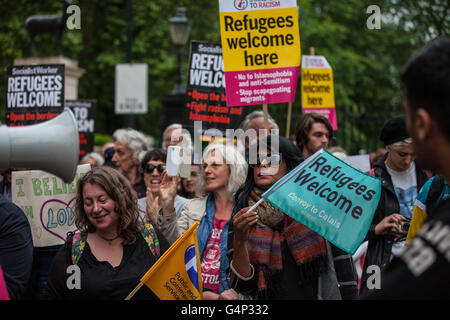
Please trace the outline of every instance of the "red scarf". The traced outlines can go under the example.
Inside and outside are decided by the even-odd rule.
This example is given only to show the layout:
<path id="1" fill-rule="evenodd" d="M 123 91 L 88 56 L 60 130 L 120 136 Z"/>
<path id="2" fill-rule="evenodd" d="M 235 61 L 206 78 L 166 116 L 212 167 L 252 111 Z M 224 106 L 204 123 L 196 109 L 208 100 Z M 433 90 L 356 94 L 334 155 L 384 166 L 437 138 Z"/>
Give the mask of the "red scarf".
<path id="1" fill-rule="evenodd" d="M 323 262 L 326 257 L 326 245 L 324 240 L 321 236 L 304 225 L 289 217 L 273 206 L 267 201 L 263 201 L 257 210 L 261 218 L 254 229 L 250 233 L 246 244 L 248 251 L 250 262 L 256 267 L 258 280 L 258 291 L 267 290 L 267 284 L 266 277 L 281 271 L 283 267 L 282 262 L 282 252 L 281 247 L 282 241 L 286 241 L 291 254 L 300 270 L 302 279 L 307 280 L 317 276 L 323 271 Z M 279 216 L 282 220 L 275 226 L 269 226 L 260 221 L 265 221 L 264 217 L 270 216 L 273 217 Z M 257 202 L 261 198 L 253 191 L 249 197 L 248 201 L 250 206 Z"/>

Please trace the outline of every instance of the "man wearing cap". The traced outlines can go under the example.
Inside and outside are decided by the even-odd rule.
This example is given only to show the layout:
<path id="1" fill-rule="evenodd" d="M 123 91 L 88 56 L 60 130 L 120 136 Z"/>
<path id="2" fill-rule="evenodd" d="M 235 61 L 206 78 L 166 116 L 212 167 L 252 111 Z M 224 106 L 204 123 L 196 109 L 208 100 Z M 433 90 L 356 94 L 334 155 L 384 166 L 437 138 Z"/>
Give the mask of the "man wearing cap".
<path id="1" fill-rule="evenodd" d="M 385 144 L 387 151 L 386 155 L 374 164 L 371 174 L 381 179 L 382 185 L 382 192 L 378 206 L 365 240 L 369 240 L 363 271 L 360 292 L 364 293 L 373 287 L 368 281 L 374 267 L 368 272 L 368 266 L 378 266 L 382 270 L 387 266 L 394 256 L 400 253 L 404 245 L 406 234 L 402 232 L 401 223 L 412 218 L 413 207 L 418 191 L 426 181 L 428 177 L 415 161 L 415 155 L 411 139 L 406 128 L 406 115 L 400 115 L 389 120 L 384 124 L 379 139 Z"/>

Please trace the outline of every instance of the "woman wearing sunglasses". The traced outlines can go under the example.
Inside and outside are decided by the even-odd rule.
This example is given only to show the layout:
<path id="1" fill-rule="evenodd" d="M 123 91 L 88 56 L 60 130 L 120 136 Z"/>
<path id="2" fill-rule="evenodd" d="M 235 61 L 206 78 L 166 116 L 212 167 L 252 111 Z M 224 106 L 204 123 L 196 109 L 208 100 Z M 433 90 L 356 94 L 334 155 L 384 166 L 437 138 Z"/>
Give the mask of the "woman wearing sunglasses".
<path id="1" fill-rule="evenodd" d="M 175 209 L 177 219 L 179 217 L 187 199 L 176 194 L 177 190 L 178 179 L 170 180 L 163 184 L 163 174 L 166 164 L 167 151 L 162 149 L 154 149 L 146 153 L 141 163 L 141 168 L 144 173 L 144 179 L 146 187 L 146 197 L 141 198 L 137 201 L 142 215 L 145 213 L 145 219 L 153 224 L 153 225 L 158 226 L 158 217 L 162 216 L 162 201 L 167 198 L 170 198 L 171 204 Z"/>
<path id="2" fill-rule="evenodd" d="M 253 212 L 247 212 L 249 207 L 256 203 L 264 192 L 303 161 L 300 151 L 287 139 L 276 136 L 278 143 L 278 152 L 272 152 L 273 135 L 258 141 L 257 150 L 257 160 L 249 158 L 250 167 L 246 182 L 238 194 L 228 241 L 233 243 L 233 252 L 230 252 L 230 286 L 238 292 L 260 299 L 294 300 L 337 299 L 341 298 L 348 299 L 356 298 L 357 293 L 357 283 L 351 256 L 330 244 L 318 234 L 285 214 L 267 201 L 263 201 Z"/>

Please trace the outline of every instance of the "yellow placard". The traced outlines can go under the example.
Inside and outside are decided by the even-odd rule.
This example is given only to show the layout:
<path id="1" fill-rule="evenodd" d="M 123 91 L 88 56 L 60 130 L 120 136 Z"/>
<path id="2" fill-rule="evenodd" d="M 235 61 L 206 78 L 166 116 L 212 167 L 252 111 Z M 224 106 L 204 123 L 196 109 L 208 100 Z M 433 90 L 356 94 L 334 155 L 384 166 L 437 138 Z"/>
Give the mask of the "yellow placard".
<path id="1" fill-rule="evenodd" d="M 300 66 L 300 40 L 298 22 L 298 16 L 296 7 L 268 10 L 260 10 L 237 12 L 220 12 L 220 22 L 223 54 L 225 71 L 237 71 L 254 70 Z"/>
<path id="2" fill-rule="evenodd" d="M 303 108 L 334 108 L 335 106 L 334 90 L 332 69 L 318 68 L 302 68 L 302 79 L 301 83 L 302 103 Z"/>
<path id="3" fill-rule="evenodd" d="M 139 281 L 149 287 L 160 300 L 203 300 L 202 294 L 203 288 L 202 282 L 201 267 L 197 242 L 197 229 L 200 222 L 196 222 L 167 250 Z"/>

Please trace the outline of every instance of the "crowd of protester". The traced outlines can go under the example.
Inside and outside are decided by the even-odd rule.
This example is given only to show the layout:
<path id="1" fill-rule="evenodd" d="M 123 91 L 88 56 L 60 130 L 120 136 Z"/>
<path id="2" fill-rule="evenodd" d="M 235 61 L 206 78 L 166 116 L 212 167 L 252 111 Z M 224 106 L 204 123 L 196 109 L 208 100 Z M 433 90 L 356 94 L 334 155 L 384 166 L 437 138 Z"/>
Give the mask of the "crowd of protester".
<path id="1" fill-rule="evenodd" d="M 114 131 L 112 142 L 104 145 L 101 154 L 88 154 L 79 162 L 91 164 L 91 170 L 78 181 L 74 203 L 75 221 L 78 231 L 70 234 L 65 244 L 46 248 L 33 248 L 30 228 L 21 209 L 11 202 L 11 170 L 6 171 L 0 186 L 0 262 L 10 297 L 16 299 L 123 299 L 133 290 L 140 278 L 175 241 L 198 220 L 199 224 L 197 234 L 203 280 L 203 298 L 209 300 L 268 299 L 291 300 L 341 300 L 398 298 L 450 298 L 450 292 L 450 208 L 449 204 L 450 152 L 450 39 L 435 40 L 407 63 L 403 77 L 405 114 L 388 120 L 380 130 L 380 139 L 385 147 L 371 155 L 371 170 L 367 173 L 380 179 L 382 187 L 380 200 L 365 240 L 364 254 L 358 253 L 358 266 L 352 256 L 266 201 L 254 211 L 249 210 L 271 186 L 306 159 L 322 148 L 328 149 L 334 136 L 332 126 L 326 117 L 317 113 L 304 113 L 296 126 L 293 141 L 271 133 L 279 127 L 270 115 L 266 122 L 262 111 L 251 112 L 240 126 L 244 130 L 255 130 L 256 139 L 242 141 L 241 148 L 229 143 L 212 142 L 202 151 L 201 164 L 191 161 L 189 177 L 169 176 L 166 171 L 167 151 L 168 146 L 180 146 L 194 160 L 191 137 L 179 123 L 165 128 L 160 148 L 151 147 L 145 135 L 135 129 L 123 128 Z M 82 271 L 81 290 L 70 290 L 67 286 L 67 267 L 77 265 Z M 369 285 L 374 265 L 381 271 L 381 286 Z M 135 299 L 157 299 L 150 289 L 144 288 L 135 295 Z M 344 149 L 335 149 L 335 155 L 340 158 L 347 156 Z M 256 162 L 249 161 L 249 150 L 256 150 Z M 272 153 L 273 139 L 277 139 L 278 152 Z"/>

